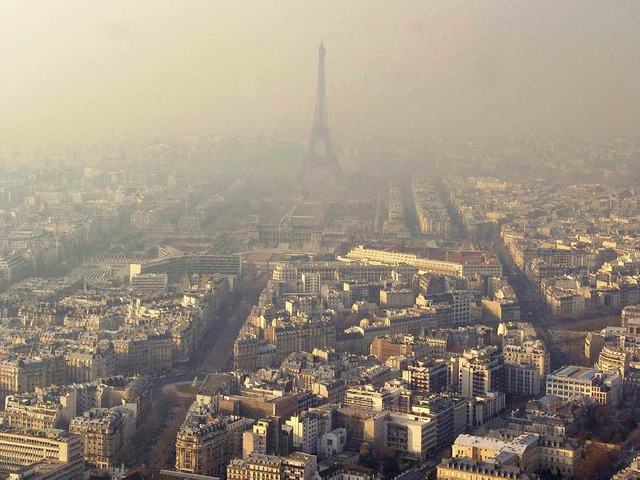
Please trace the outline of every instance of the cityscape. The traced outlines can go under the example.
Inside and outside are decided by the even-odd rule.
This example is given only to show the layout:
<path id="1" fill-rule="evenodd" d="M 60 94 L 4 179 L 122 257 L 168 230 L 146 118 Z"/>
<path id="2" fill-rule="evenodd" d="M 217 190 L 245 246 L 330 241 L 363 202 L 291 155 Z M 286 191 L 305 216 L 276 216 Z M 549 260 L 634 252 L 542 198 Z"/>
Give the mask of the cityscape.
<path id="1" fill-rule="evenodd" d="M 353 136 L 337 127 L 332 112 L 348 109 L 348 74 L 342 84 L 339 70 L 354 62 L 329 35 L 316 34 L 314 43 L 298 45 L 310 97 L 289 99 L 308 113 L 292 121 L 292 129 L 259 133 L 233 132 L 204 123 L 177 133 L 81 133 L 80 126 L 64 135 L 34 129 L 26 142 L 9 127 L 0 132 L 0 476 L 12 480 L 481 480 L 640 479 L 640 155 L 639 116 L 612 134 L 540 129 L 518 134 L 455 134 L 434 130 L 423 134 L 410 127 Z M 439 22 L 466 9 L 434 1 Z M 274 68 L 268 78 L 260 68 L 259 82 L 276 83 L 286 75 Z M 179 2 L 162 2 L 171 16 L 182 11 Z M 518 6 L 485 2 L 504 13 Z M 380 1 L 393 19 L 394 2 Z M 193 2 L 207 11 L 219 2 Z M 640 20 L 640 10 L 630 2 L 628 10 Z"/>

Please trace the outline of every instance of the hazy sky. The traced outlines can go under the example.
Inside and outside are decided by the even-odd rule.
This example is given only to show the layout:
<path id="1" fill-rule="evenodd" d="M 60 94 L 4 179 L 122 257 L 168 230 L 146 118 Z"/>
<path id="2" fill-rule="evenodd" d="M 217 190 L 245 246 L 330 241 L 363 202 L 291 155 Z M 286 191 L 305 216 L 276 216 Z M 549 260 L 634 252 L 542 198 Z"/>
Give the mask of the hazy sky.
<path id="1" fill-rule="evenodd" d="M 640 0 L 515 1 L 294 0 L 107 0 L 0 0 L 0 128 L 10 134 L 45 131 L 67 136 L 78 132 L 135 133 L 206 131 L 306 135 L 311 126 L 314 105 L 317 47 L 322 34 L 326 44 L 329 118 L 333 131 L 345 137 L 390 132 L 503 133 L 608 131 L 614 134 L 638 130 L 640 122 Z"/>

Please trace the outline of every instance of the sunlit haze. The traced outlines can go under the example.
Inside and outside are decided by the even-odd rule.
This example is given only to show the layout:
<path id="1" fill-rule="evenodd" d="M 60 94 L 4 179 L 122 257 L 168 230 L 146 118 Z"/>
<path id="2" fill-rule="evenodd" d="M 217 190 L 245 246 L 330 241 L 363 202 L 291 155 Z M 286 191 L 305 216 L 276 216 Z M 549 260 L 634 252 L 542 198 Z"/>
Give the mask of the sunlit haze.
<path id="1" fill-rule="evenodd" d="M 342 137 L 401 135 L 500 135 L 556 134 L 616 136 L 637 132 L 640 119 L 640 3 L 634 0 L 611 3 L 587 0 L 557 2 L 352 0 L 348 1 L 145 1 L 38 1 L 4 0 L 0 4 L 0 127 L 7 135 L 27 139 L 45 134 L 59 137 L 170 134 L 202 132 L 305 137 L 311 125 L 315 91 L 316 50 L 322 35 L 327 49 L 327 85 L 331 127 Z"/>

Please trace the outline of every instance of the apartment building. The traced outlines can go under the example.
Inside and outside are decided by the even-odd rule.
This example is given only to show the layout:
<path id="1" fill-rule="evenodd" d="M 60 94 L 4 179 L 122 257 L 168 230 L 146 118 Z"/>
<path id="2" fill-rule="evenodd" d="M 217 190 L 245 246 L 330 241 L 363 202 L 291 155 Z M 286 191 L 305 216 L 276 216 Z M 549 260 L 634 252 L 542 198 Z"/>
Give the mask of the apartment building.
<path id="1" fill-rule="evenodd" d="M 188 416 L 179 431 L 176 440 L 176 469 L 186 473 L 224 478 L 229 457 L 227 422 L 225 418 L 212 419 L 207 423 L 200 424 L 194 419 Z"/>
<path id="2" fill-rule="evenodd" d="M 497 467 L 515 467 L 519 470 L 512 473 L 535 472 L 548 469 L 555 473 L 559 472 L 562 477 L 572 477 L 575 467 L 580 457 L 580 449 L 578 445 L 561 437 L 544 436 L 534 433 L 505 432 L 497 431 L 486 437 L 463 434 L 457 437 L 452 447 L 452 458 L 458 460 L 465 459 L 476 463 L 468 463 L 470 467 L 479 468 L 490 465 Z M 467 477 L 454 475 L 454 478 L 484 478 L 482 477 Z M 520 478 L 516 476 L 506 478 Z"/>
<path id="3" fill-rule="evenodd" d="M 532 478 L 530 474 L 515 466 L 506 463 L 488 462 L 482 462 L 468 458 L 448 458 L 441 461 L 437 466 L 437 480 L 502 480 L 506 479 L 515 480 L 531 480 Z"/>
<path id="4" fill-rule="evenodd" d="M 598 359 L 595 365 L 595 368 L 606 372 L 614 370 L 620 373 L 625 379 L 629 370 L 630 359 L 631 355 L 622 349 L 609 345 L 605 345 L 600 352 Z"/>
<path id="5" fill-rule="evenodd" d="M 411 391 L 401 386 L 385 387 L 378 389 L 370 384 L 348 388 L 344 402 L 344 405 L 362 409 L 369 409 L 379 411 L 402 411 L 406 412 L 410 409 L 412 395 Z"/>
<path id="6" fill-rule="evenodd" d="M 395 452 L 396 456 L 402 459 L 418 461 L 424 461 L 435 452 L 437 441 L 436 423 L 432 418 L 411 414 L 389 413 L 385 421 L 384 430 L 384 439 L 383 443 L 384 447 Z"/>
<path id="7" fill-rule="evenodd" d="M 327 412 L 320 410 L 315 411 L 305 411 L 293 416 L 284 423 L 291 428 L 293 437 L 293 448 L 299 451 L 310 454 L 316 454 L 318 450 L 318 442 L 321 437 L 332 430 L 332 425 L 331 416 Z"/>
<path id="8" fill-rule="evenodd" d="M 412 407 L 411 413 L 424 417 L 435 423 L 436 433 L 436 448 L 439 449 L 447 448 L 454 440 L 458 435 L 465 432 L 467 428 L 467 400 L 460 397 L 432 395 L 430 397 L 419 399 Z"/>
<path id="9" fill-rule="evenodd" d="M 226 470 L 226 476 L 227 480 L 310 480 L 318 471 L 317 458 L 313 455 L 297 452 L 285 457 L 267 455 L 255 453 L 251 454 L 245 459 L 235 459 L 230 462 Z"/>
<path id="10" fill-rule="evenodd" d="M 150 334 L 135 338 L 123 338 L 117 339 L 113 342 L 117 371 L 122 374 L 128 375 L 135 374 L 159 372 L 169 370 L 173 365 L 173 341 L 171 335 L 167 334 L 162 334 L 154 335 Z"/>
<path id="11" fill-rule="evenodd" d="M 379 303 L 381 307 L 388 308 L 404 308 L 414 306 L 416 299 L 416 295 L 412 290 L 406 289 L 392 289 L 381 289 L 379 296 Z"/>
<path id="12" fill-rule="evenodd" d="M 238 416 L 220 414 L 219 410 L 220 400 L 217 396 L 202 396 L 198 395 L 187 412 L 186 417 L 178 432 L 176 440 L 176 470 L 186 473 L 198 475 L 212 476 L 224 479 L 227 472 L 227 465 L 231 458 L 242 456 L 243 448 L 243 434 L 254 422 Z"/>
<path id="13" fill-rule="evenodd" d="M 463 355 L 459 360 L 458 381 L 459 392 L 463 397 L 468 398 L 483 396 L 490 392 L 494 392 L 501 391 L 503 386 L 503 359 L 501 353 L 493 346 L 483 348 L 466 350 Z"/>
<path id="14" fill-rule="evenodd" d="M 550 365 L 550 355 L 542 341 L 527 341 L 519 345 L 507 345 L 503 348 L 504 366 L 504 382 L 505 392 L 516 395 L 537 395 L 543 390 L 544 380 L 549 373 Z"/>
<path id="15" fill-rule="evenodd" d="M 27 393 L 10 395 L 5 398 L 5 409 L 0 415 L 2 423 L 11 427 L 29 430 L 42 430 L 58 428 L 64 423 L 74 417 L 76 413 L 76 392 L 69 392 L 62 396 L 51 395 L 38 395 L 34 393 Z"/>
<path id="16" fill-rule="evenodd" d="M 336 428 L 322 435 L 318 441 L 318 455 L 320 459 L 328 459 L 343 452 L 347 441 L 347 434 L 345 428 Z"/>
<path id="17" fill-rule="evenodd" d="M 64 359 L 67 369 L 67 378 L 70 383 L 81 383 L 94 381 L 114 375 L 116 372 L 116 358 L 112 351 L 101 353 L 93 351 L 79 350 L 68 351 L 64 353 Z"/>
<path id="18" fill-rule="evenodd" d="M 435 393 L 440 392 L 448 388 L 449 384 L 449 379 L 448 364 L 442 360 L 432 360 L 430 361 L 419 361 L 414 365 L 409 365 L 406 369 L 402 371 L 402 378 L 411 384 L 412 388 L 419 391 Z"/>
<path id="19" fill-rule="evenodd" d="M 0 393 L 4 394 L 19 393 L 32 391 L 37 387 L 42 387 L 50 385 L 50 381 L 47 377 L 47 368 L 44 361 L 40 360 L 22 359 L 6 360 L 0 361 Z"/>
<path id="20" fill-rule="evenodd" d="M 96 468 L 106 470 L 113 467 L 119 466 L 125 446 L 127 423 L 131 424 L 133 417 L 132 412 L 116 408 L 110 409 L 96 408 L 85 412 L 82 416 L 74 418 L 70 423 L 69 431 L 82 437 L 84 446 L 84 461 Z"/>
<path id="21" fill-rule="evenodd" d="M 389 412 L 384 412 L 348 407 L 347 406 L 336 408 L 332 406 L 326 406 L 319 409 L 330 411 L 333 416 L 334 423 L 333 428 L 344 428 L 347 433 L 347 446 L 349 450 L 358 450 L 364 441 L 371 445 L 373 449 L 380 447 L 383 443 L 384 437 L 384 427 L 386 419 L 388 418 Z"/>
<path id="22" fill-rule="evenodd" d="M 276 347 L 277 361 L 282 362 L 291 352 L 311 351 L 315 348 L 324 349 L 331 348 L 335 348 L 336 340 L 336 327 L 331 321 L 325 320 L 313 321 L 303 317 L 296 317 L 289 322 L 285 321 L 275 321 L 270 325 L 265 328 L 265 340 Z"/>

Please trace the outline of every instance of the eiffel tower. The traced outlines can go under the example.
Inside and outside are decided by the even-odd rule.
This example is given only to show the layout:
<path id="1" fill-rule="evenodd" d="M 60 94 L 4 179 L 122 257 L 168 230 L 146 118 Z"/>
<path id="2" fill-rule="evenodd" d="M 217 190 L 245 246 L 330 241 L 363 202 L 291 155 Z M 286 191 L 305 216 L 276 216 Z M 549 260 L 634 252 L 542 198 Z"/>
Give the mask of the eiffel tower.
<path id="1" fill-rule="evenodd" d="M 316 106 L 314 121 L 305 158 L 302 167 L 301 176 L 304 186 L 310 190 L 323 190 L 327 187 L 335 187 L 341 183 L 343 175 L 335 154 L 331 140 L 327 112 L 325 80 L 325 59 L 326 50 L 322 40 L 319 47 Z"/>

